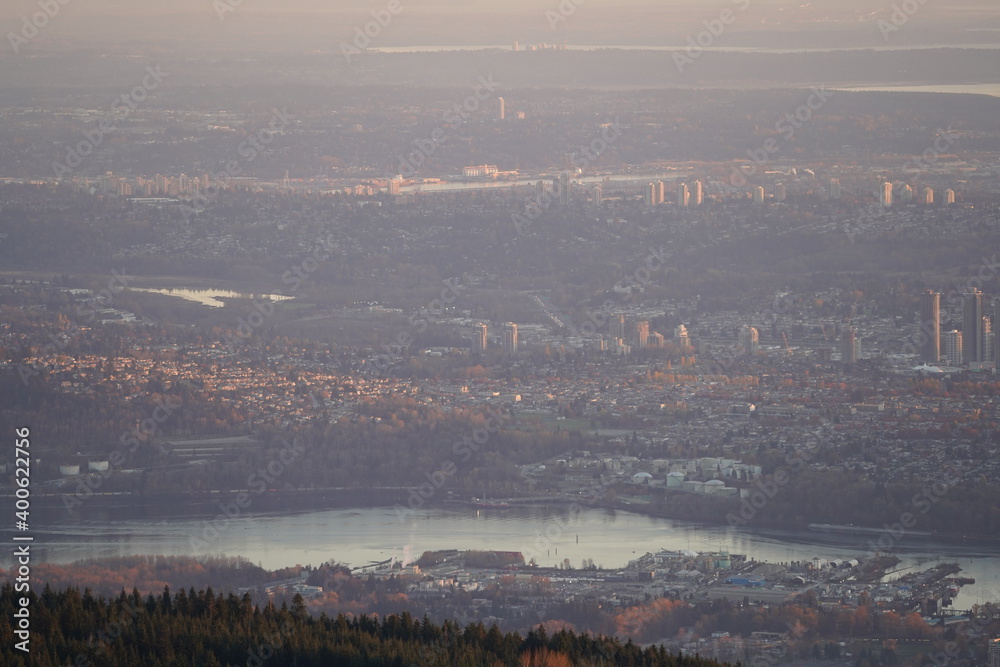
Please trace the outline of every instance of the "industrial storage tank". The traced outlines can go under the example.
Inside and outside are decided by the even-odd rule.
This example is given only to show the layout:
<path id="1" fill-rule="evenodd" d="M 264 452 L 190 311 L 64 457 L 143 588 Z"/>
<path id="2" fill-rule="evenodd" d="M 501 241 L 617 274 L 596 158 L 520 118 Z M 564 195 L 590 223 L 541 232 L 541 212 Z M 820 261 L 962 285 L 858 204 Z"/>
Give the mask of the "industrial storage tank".
<path id="1" fill-rule="evenodd" d="M 722 480 L 713 479 L 706 482 L 705 483 L 704 493 L 719 495 L 724 494 L 725 484 Z"/>
<path id="2" fill-rule="evenodd" d="M 666 486 L 669 488 L 680 488 L 683 484 L 685 478 L 685 474 L 681 472 L 672 472 L 667 475 L 666 480 Z"/>

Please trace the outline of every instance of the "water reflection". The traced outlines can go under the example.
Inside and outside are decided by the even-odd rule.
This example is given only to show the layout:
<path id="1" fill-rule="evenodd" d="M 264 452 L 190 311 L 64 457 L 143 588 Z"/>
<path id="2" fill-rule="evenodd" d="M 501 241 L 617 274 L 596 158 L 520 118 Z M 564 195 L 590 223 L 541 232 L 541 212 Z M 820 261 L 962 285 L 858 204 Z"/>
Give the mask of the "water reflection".
<path id="1" fill-rule="evenodd" d="M 607 568 L 621 567 L 643 554 L 660 550 L 725 551 L 771 562 L 845 559 L 867 554 L 869 537 L 808 531 L 754 531 L 702 525 L 604 509 L 586 509 L 576 514 L 555 508 L 521 507 L 508 510 L 477 510 L 458 508 L 421 510 L 406 516 L 402 523 L 394 508 L 347 508 L 297 513 L 279 512 L 250 514 L 229 521 L 207 548 L 195 550 L 191 546 L 214 515 L 167 517 L 140 516 L 124 508 L 94 521 L 48 517 L 33 551 L 41 561 L 65 563 L 80 559 L 145 554 L 182 555 L 239 554 L 271 570 L 296 564 L 318 565 L 332 559 L 355 566 L 392 558 L 415 561 L 424 551 L 440 549 L 478 549 L 515 550 L 535 557 L 539 565 L 554 566 L 566 559 L 576 568 L 587 558 Z M 960 564 L 963 576 L 976 578 L 976 584 L 964 587 L 953 605 L 964 610 L 977 603 L 1000 600 L 1000 546 L 952 543 L 904 536 L 893 548 L 902 568 L 929 567 L 946 561 Z"/>
<path id="2" fill-rule="evenodd" d="M 259 294 L 216 289 L 163 288 L 145 288 L 129 287 L 130 290 L 178 297 L 204 305 L 219 308 L 226 306 L 224 299 L 246 299 L 280 301 L 287 300 L 293 297 L 276 294 Z"/>

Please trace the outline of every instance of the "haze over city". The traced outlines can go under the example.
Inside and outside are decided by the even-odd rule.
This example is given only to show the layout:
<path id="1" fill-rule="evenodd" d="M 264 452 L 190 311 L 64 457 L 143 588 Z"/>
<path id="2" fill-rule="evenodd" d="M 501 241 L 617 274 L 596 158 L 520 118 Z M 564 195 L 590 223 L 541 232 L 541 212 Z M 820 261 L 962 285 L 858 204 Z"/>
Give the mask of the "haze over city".
<path id="1" fill-rule="evenodd" d="M 272 665 L 1000 665 L 1000 259 L 1000 13 L 995 2 L 714 0 L 308 1 L 245 0 L 10 0 L 0 7 L 0 424 L 12 447 L 0 464 L 0 537 L 1 664 Z"/>

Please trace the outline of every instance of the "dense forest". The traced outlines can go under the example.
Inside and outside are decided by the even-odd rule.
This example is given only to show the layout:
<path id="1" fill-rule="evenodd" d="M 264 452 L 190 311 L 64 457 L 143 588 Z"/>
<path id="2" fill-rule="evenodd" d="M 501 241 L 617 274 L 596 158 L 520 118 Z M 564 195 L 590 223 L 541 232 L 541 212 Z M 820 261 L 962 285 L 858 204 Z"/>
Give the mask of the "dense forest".
<path id="1" fill-rule="evenodd" d="M 310 617 L 300 596 L 291 605 L 255 607 L 248 596 L 216 595 L 211 589 L 143 596 L 136 590 L 109 600 L 73 588 L 57 591 L 47 587 L 40 595 L 31 597 L 31 657 L 15 648 L 14 628 L 5 623 L 0 630 L 0 662 L 9 666 L 106 665 L 157 667 L 200 665 L 219 667 L 230 665 L 262 665 L 418 667 L 555 667 L 570 666 L 698 667 L 719 664 L 696 657 L 674 657 L 661 648 L 642 648 L 633 643 L 561 630 L 550 637 L 543 627 L 522 636 L 478 623 L 462 628 L 448 621 L 440 625 L 405 614 L 380 618 L 364 616 Z M 11 619 L 16 607 L 14 589 L 7 583 L 0 591 L 0 614 Z"/>

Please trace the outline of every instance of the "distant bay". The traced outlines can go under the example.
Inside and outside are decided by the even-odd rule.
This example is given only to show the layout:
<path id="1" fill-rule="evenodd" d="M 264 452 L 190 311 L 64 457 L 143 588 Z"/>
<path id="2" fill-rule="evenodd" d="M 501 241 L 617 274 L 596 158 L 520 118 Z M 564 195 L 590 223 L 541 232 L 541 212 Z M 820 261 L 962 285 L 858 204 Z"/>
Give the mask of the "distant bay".
<path id="1" fill-rule="evenodd" d="M 971 84 L 937 84 L 915 85 L 860 86 L 858 87 L 834 86 L 830 89 L 850 92 L 903 92 L 926 93 L 973 94 L 987 95 L 1000 97 L 1000 83 L 975 83 Z"/>

